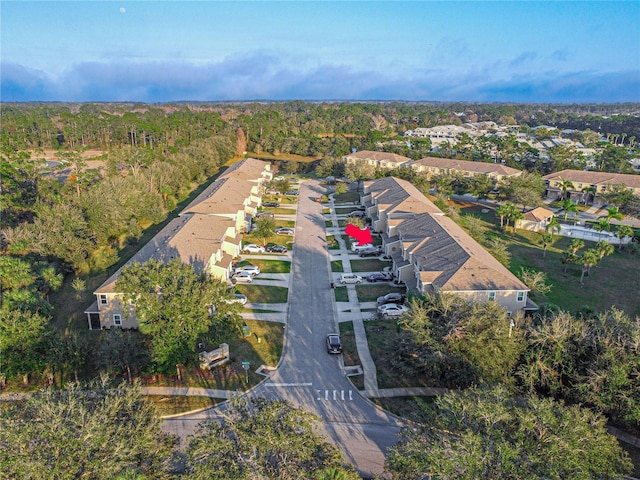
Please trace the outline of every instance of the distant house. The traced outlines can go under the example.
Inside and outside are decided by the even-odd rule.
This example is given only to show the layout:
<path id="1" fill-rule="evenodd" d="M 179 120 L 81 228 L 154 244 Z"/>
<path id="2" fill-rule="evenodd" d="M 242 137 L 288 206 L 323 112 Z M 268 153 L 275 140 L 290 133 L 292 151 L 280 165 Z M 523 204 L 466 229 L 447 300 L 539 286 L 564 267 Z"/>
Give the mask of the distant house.
<path id="1" fill-rule="evenodd" d="M 458 172 L 468 177 L 473 177 L 479 175 L 485 175 L 491 177 L 498 183 L 506 178 L 522 175 L 522 171 L 501 164 L 480 162 L 432 157 L 426 157 L 421 159 L 413 161 L 405 165 L 415 171 L 426 173 L 430 176 L 434 176 Z"/>
<path id="2" fill-rule="evenodd" d="M 601 194 L 605 193 L 614 185 L 623 185 L 635 195 L 640 195 L 640 175 L 576 170 L 571 170 L 567 169 L 547 175 L 543 177 L 546 183 L 546 197 L 552 199 L 561 199 L 564 193 L 564 181 L 572 183 L 566 191 L 567 197 L 578 203 L 583 203 L 587 204 L 600 203 L 600 198 Z"/>
<path id="3" fill-rule="evenodd" d="M 536 207 L 524 213 L 524 217 L 522 219 L 516 220 L 516 227 L 520 229 L 524 229 L 537 232 L 544 231 L 554 215 L 555 213 L 542 207 Z"/>
<path id="4" fill-rule="evenodd" d="M 343 156 L 343 160 L 348 164 L 364 164 L 373 166 L 378 168 L 393 169 L 403 165 L 410 161 L 410 159 L 401 155 L 386 152 L 368 151 L 360 151 Z"/>
<path id="5" fill-rule="evenodd" d="M 410 288 L 422 294 L 436 294 L 451 293 L 475 302 L 496 301 L 512 313 L 538 309 L 528 298 L 529 288 L 490 254 L 412 185 L 408 182 L 392 177 L 366 182 L 361 200 L 373 222 L 372 230 L 380 233 L 385 253 L 391 257 L 393 273 Z"/>
<path id="6" fill-rule="evenodd" d="M 240 255 L 242 235 L 261 202 L 260 192 L 271 179 L 270 163 L 252 159 L 244 159 L 231 167 L 209 186 L 174 219 L 170 222 L 129 260 L 125 266 L 135 262 L 140 263 L 153 259 L 167 263 L 177 257 L 182 263 L 192 265 L 197 273 L 204 272 L 222 281 L 228 281 L 232 272 L 232 260 Z M 133 306 L 123 305 L 121 293 L 117 291 L 116 283 L 123 270 L 119 269 L 95 290 L 96 300 L 86 311 L 90 329 L 118 327 L 123 328 L 137 328 L 138 324 Z"/>

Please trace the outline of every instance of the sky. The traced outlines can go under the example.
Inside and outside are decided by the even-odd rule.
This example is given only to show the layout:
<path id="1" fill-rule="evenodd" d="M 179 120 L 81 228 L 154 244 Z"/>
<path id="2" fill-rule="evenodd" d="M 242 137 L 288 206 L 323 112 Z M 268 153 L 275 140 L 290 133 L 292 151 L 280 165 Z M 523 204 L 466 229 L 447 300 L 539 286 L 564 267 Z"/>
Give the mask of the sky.
<path id="1" fill-rule="evenodd" d="M 133 101 L 138 102 L 287 100 L 528 102 L 551 103 L 612 102 L 640 102 L 640 1 L 467 1 L 170 1 L 0 1 L 0 101 Z"/>

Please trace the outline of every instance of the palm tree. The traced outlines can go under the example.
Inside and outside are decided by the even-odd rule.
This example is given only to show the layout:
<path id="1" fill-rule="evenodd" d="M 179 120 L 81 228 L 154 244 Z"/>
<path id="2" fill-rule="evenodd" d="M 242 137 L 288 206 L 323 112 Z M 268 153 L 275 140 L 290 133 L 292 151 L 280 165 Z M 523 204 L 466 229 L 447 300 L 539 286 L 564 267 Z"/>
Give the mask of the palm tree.
<path id="1" fill-rule="evenodd" d="M 556 230 L 559 234 L 561 230 L 561 225 L 558 220 L 556 216 L 554 215 L 548 223 L 545 228 L 545 231 L 547 232 L 551 231 L 552 236 Z"/>
<path id="2" fill-rule="evenodd" d="M 517 222 L 522 219 L 524 218 L 524 214 L 516 207 L 510 214 L 510 217 L 512 221 L 513 225 L 513 232 L 515 233 L 517 230 Z"/>
<path id="3" fill-rule="evenodd" d="M 597 221 L 593 223 L 593 227 L 601 233 L 604 231 L 609 231 L 610 229 L 610 222 L 603 217 L 603 218 L 598 219 Z"/>
<path id="4" fill-rule="evenodd" d="M 602 240 L 597 243 L 596 248 L 597 253 L 598 252 L 599 258 L 600 260 L 605 257 L 604 256 L 612 254 L 614 252 L 614 248 L 611 244 L 604 240 Z"/>
<path id="5" fill-rule="evenodd" d="M 586 206 L 587 202 L 588 195 L 592 195 L 595 197 L 596 192 L 596 188 L 592 186 L 587 186 L 581 189 L 581 199 Z"/>
<path id="6" fill-rule="evenodd" d="M 598 262 L 599 258 L 599 254 L 596 250 L 592 249 L 587 249 L 583 254 L 581 258 L 580 256 L 580 260 L 582 267 L 582 271 L 580 279 L 580 283 L 583 284 L 583 280 L 585 273 L 590 276 L 591 267 L 595 266 Z"/>
<path id="7" fill-rule="evenodd" d="M 621 250 L 623 243 L 624 238 L 629 237 L 633 237 L 634 233 L 634 229 L 626 225 L 621 225 L 619 226 L 618 226 L 615 233 L 617 238 L 619 238 L 620 241 L 619 246 L 619 250 Z"/>
<path id="8" fill-rule="evenodd" d="M 539 242 L 543 247 L 543 258 L 546 257 L 546 252 L 547 248 L 553 241 L 553 235 L 552 235 L 548 233 L 545 233 L 541 235 Z"/>
<path id="9" fill-rule="evenodd" d="M 572 201 L 571 199 L 568 199 L 563 202 L 562 206 L 563 212 L 563 216 L 564 220 L 567 220 L 568 214 L 571 213 L 576 213 L 576 215 L 579 211 L 577 204 Z"/>
<path id="10" fill-rule="evenodd" d="M 570 244 L 568 248 L 571 253 L 576 254 L 578 250 L 582 249 L 585 245 L 584 241 L 581 239 L 573 239 Z"/>
<path id="11" fill-rule="evenodd" d="M 561 199 L 564 200 L 566 199 L 567 195 L 569 189 L 575 189 L 573 182 L 572 182 L 568 180 L 561 180 L 559 186 L 562 191 L 562 195 Z"/>
<path id="12" fill-rule="evenodd" d="M 508 216 L 510 211 L 510 207 L 508 206 L 511 204 L 503 204 L 496 208 L 496 213 L 500 218 L 500 222 L 501 229 L 504 229 L 504 218 Z"/>
<path id="13" fill-rule="evenodd" d="M 624 216 L 623 214 L 619 212 L 618 207 L 615 206 L 607 208 L 607 214 L 604 216 L 599 218 L 603 218 L 610 224 L 612 219 L 621 220 L 625 217 Z"/>
<path id="14" fill-rule="evenodd" d="M 565 272 L 566 274 L 567 268 L 569 263 L 573 263 L 577 261 L 578 260 L 578 256 L 574 252 L 570 251 L 567 251 L 563 253 L 563 257 L 561 261 L 563 265 L 563 272 Z"/>

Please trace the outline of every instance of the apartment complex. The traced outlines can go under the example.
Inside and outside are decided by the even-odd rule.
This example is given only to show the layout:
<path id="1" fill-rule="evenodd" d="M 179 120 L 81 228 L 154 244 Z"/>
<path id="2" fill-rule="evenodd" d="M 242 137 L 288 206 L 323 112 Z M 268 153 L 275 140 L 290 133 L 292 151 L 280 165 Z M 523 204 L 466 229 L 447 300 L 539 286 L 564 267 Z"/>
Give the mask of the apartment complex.
<path id="1" fill-rule="evenodd" d="M 372 230 L 381 234 L 385 254 L 391 256 L 395 277 L 406 283 L 408 288 L 423 294 L 456 294 L 474 302 L 495 301 L 512 313 L 538 309 L 528 298 L 528 287 L 499 262 L 412 185 L 408 182 L 392 177 L 366 182 L 361 200 L 372 220 Z"/>
<path id="2" fill-rule="evenodd" d="M 130 259 L 125 266 L 134 262 L 141 263 L 154 259 L 167 263 L 177 257 L 182 263 L 192 265 L 197 272 L 204 272 L 225 282 L 231 276 L 233 258 L 240 256 L 242 233 L 246 231 L 261 202 L 262 191 L 272 178 L 270 163 L 248 158 L 234 164 L 209 186 L 174 219 L 167 224 L 159 233 Z M 115 285 L 123 269 L 119 269 L 95 291 L 96 301 L 85 311 L 90 329 L 118 327 L 125 328 L 136 328 L 138 324 L 133 307 L 123 305 Z"/>
<path id="3" fill-rule="evenodd" d="M 558 199 L 562 198 L 566 187 L 566 195 L 577 203 L 600 203 L 600 195 L 607 192 L 614 185 L 623 185 L 635 195 L 640 195 L 640 175 L 577 170 L 573 170 L 567 169 L 544 176 L 547 187 L 546 194 L 547 198 Z M 569 181 L 569 185 L 564 183 Z"/>
<path id="4" fill-rule="evenodd" d="M 378 168 L 393 169 L 408 163 L 412 159 L 397 154 L 385 152 L 371 151 L 360 151 L 344 156 L 343 159 L 347 164 L 358 164 L 358 163 L 370 165 Z"/>
<path id="5" fill-rule="evenodd" d="M 465 176 L 470 177 L 481 175 L 485 175 L 494 179 L 496 184 L 506 178 L 521 175 L 522 171 L 500 164 L 494 163 L 478 162 L 454 159 L 431 157 L 426 157 L 421 159 L 413 161 L 405 165 L 417 172 L 425 173 L 430 176 L 435 175 L 449 174 L 457 172 L 461 173 Z"/>

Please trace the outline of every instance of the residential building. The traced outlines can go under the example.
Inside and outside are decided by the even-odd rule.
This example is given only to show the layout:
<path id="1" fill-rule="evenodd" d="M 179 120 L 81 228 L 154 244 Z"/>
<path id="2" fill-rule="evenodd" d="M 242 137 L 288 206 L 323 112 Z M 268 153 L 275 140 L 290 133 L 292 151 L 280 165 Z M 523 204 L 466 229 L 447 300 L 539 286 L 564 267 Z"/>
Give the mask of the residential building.
<path id="1" fill-rule="evenodd" d="M 361 200 L 373 222 L 371 230 L 380 233 L 385 253 L 393 258 L 392 269 L 396 278 L 406 283 L 408 288 L 423 294 L 439 294 L 448 293 L 458 295 L 472 301 L 496 301 L 512 313 L 538 309 L 536 305 L 528 299 L 529 288 L 490 254 L 412 185 L 408 182 L 392 177 L 366 182 Z"/>
<path id="2" fill-rule="evenodd" d="M 344 156 L 343 159 L 347 164 L 355 164 L 362 163 L 373 166 L 378 168 L 393 169 L 403 165 L 410 161 L 410 159 L 401 155 L 386 152 L 370 151 L 364 151 L 364 150 Z"/>
<path id="3" fill-rule="evenodd" d="M 523 218 L 516 220 L 516 228 L 539 232 L 545 231 L 553 216 L 554 216 L 554 212 L 551 211 L 542 207 L 536 207 L 524 213 Z"/>
<path id="4" fill-rule="evenodd" d="M 135 262 L 140 263 L 153 259 L 167 263 L 177 257 L 182 263 L 192 265 L 197 273 L 204 272 L 222 281 L 228 281 L 232 272 L 232 260 L 240 255 L 242 234 L 261 202 L 261 192 L 272 177 L 269 163 L 253 159 L 244 159 L 229 168 L 180 213 L 178 218 L 173 219 L 129 260 L 125 266 Z M 117 292 L 116 283 L 123 270 L 119 269 L 95 290 L 96 300 L 86 311 L 90 329 L 118 327 L 125 328 L 137 328 L 138 324 L 133 306 L 123 305 L 121 293 Z"/>
<path id="5" fill-rule="evenodd" d="M 432 157 L 426 157 L 421 159 L 413 161 L 405 165 L 417 172 L 423 172 L 430 176 L 434 176 L 458 172 L 468 177 L 473 177 L 479 175 L 485 175 L 492 178 L 498 183 L 508 177 L 512 177 L 521 175 L 522 171 L 501 164 L 442 158 Z"/>
<path id="6" fill-rule="evenodd" d="M 577 170 L 571 170 L 567 169 L 544 176 L 547 187 L 546 194 L 547 198 L 554 199 L 562 199 L 564 192 L 564 182 L 571 182 L 567 189 L 566 195 L 577 203 L 593 204 L 594 203 L 601 203 L 601 195 L 606 192 L 614 185 L 623 185 L 635 195 L 640 195 L 640 175 Z"/>

